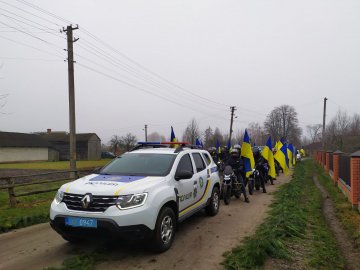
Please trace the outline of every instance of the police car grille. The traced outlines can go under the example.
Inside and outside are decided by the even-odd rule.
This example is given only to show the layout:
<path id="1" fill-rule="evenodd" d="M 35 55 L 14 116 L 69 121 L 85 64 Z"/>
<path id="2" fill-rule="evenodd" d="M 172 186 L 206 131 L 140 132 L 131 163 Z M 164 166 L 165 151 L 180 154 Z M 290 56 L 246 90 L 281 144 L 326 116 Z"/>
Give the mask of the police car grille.
<path id="1" fill-rule="evenodd" d="M 68 209 L 73 210 L 81 211 L 94 212 L 103 212 L 107 210 L 107 208 L 116 204 L 116 200 L 119 196 L 104 196 L 92 195 L 92 201 L 87 208 L 83 208 L 81 201 L 84 198 L 85 194 L 78 194 L 64 193 L 63 200 L 62 200 L 66 205 Z"/>

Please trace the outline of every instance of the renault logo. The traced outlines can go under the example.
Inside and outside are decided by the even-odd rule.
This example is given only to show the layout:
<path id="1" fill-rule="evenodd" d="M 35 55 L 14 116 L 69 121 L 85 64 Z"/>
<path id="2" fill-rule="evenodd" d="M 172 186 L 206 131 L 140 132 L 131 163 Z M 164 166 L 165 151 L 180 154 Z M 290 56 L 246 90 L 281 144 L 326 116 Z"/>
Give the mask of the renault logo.
<path id="1" fill-rule="evenodd" d="M 83 208 L 86 209 L 87 209 L 90 204 L 92 201 L 92 196 L 91 194 L 87 194 L 82 198 L 81 203 Z"/>

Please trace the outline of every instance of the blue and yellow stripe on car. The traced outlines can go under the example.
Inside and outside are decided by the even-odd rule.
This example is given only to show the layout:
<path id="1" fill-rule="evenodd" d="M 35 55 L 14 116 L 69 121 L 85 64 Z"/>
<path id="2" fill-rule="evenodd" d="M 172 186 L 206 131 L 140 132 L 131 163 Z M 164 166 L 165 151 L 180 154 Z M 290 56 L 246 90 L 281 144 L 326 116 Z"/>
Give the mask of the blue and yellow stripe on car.
<path id="1" fill-rule="evenodd" d="M 180 217 L 184 215 L 192 210 L 193 210 L 201 204 L 205 199 L 206 198 L 210 188 L 210 179 L 208 179 L 206 185 L 204 193 L 200 199 L 196 202 L 192 204 L 186 208 L 179 212 L 179 217 Z"/>

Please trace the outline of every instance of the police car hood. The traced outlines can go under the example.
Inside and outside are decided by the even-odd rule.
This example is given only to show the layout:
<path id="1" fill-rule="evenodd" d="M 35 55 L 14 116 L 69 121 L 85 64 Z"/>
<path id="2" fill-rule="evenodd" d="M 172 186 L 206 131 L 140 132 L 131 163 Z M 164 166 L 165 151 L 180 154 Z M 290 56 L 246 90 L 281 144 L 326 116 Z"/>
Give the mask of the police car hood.
<path id="1" fill-rule="evenodd" d="M 62 186 L 62 191 L 69 193 L 79 194 L 83 194 L 90 193 L 94 195 L 108 195 L 106 196 L 119 195 L 132 194 L 146 192 L 152 187 L 161 183 L 165 181 L 166 177 L 150 176 L 135 176 L 113 175 L 106 175 L 92 174 L 87 176 L 86 176 L 69 183 Z"/>

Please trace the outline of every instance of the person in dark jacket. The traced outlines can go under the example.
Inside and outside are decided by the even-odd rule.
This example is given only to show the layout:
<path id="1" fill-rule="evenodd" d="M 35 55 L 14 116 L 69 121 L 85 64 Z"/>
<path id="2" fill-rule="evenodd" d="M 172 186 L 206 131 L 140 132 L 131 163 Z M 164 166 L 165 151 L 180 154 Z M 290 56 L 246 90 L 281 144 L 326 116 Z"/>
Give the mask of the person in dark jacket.
<path id="1" fill-rule="evenodd" d="M 243 161 L 240 156 L 239 150 L 235 148 L 231 150 L 229 157 L 226 162 L 225 165 L 227 165 L 231 166 L 233 170 L 237 177 L 238 181 L 242 184 L 241 188 L 241 192 L 243 193 L 245 200 L 245 202 L 249 203 L 250 201 L 246 193 L 245 185 L 244 180 L 242 176 L 241 171 L 243 167 Z"/>

